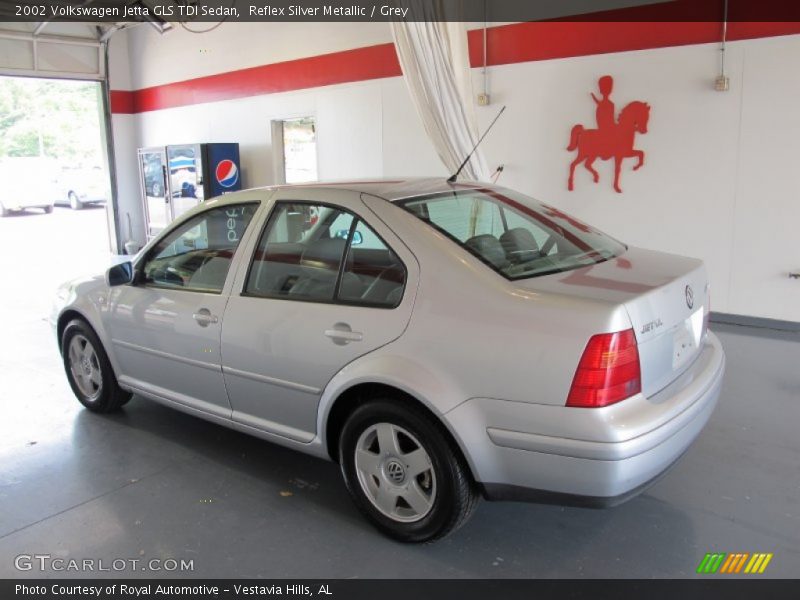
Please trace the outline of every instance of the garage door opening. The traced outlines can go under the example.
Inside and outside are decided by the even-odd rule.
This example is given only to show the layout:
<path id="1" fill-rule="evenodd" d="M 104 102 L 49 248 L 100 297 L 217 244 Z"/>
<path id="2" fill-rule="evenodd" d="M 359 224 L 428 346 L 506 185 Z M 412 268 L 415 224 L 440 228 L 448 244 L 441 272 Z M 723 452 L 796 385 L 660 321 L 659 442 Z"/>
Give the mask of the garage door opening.
<path id="1" fill-rule="evenodd" d="M 40 198 L 41 202 L 53 201 L 56 205 L 69 206 L 75 211 L 90 205 L 104 205 L 110 193 L 101 133 L 102 117 L 100 97 L 101 89 L 98 82 L 52 80 L 27 78 L 1 77 L 0 82 L 0 160 L 12 173 L 16 165 L 37 165 L 42 175 L 42 182 L 56 185 L 48 191 L 52 198 Z M 13 198 L 5 195 L 0 201 L 5 209 L 25 208 L 29 198 Z M 21 196 L 31 196 L 33 191 L 24 189 L 15 193 Z M 33 183 L 27 177 L 21 183 L 29 187 Z M 26 172 L 34 166 L 20 167 Z"/>
<path id="2" fill-rule="evenodd" d="M 24 281 L 27 288 L 24 301 L 29 307 L 46 312 L 52 299 L 52 289 L 63 281 L 92 271 L 99 272 L 108 264 L 110 249 L 109 224 L 106 207 L 111 197 L 104 136 L 104 121 L 101 86 L 99 82 L 11 77 L 0 77 L 0 174 L 3 184 L 0 194 L 0 267 L 7 281 Z"/>

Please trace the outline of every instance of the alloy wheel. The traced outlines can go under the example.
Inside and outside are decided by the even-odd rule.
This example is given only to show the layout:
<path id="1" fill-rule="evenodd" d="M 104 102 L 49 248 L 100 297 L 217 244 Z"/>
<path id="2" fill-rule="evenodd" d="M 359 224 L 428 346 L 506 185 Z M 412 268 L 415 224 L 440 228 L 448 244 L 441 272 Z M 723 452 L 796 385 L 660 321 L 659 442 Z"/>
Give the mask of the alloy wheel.
<path id="1" fill-rule="evenodd" d="M 408 523 L 422 520 L 433 508 L 437 492 L 436 477 L 429 454 L 416 437 L 404 428 L 390 423 L 375 423 L 364 430 L 357 441 L 355 449 L 355 468 L 362 491 L 374 506 L 384 515 L 395 521 Z"/>
<path id="2" fill-rule="evenodd" d="M 70 369 L 74 382 L 87 401 L 94 401 L 99 397 L 102 391 L 102 374 L 97 353 L 89 340 L 81 334 L 75 334 L 69 343 L 68 356 Z"/>

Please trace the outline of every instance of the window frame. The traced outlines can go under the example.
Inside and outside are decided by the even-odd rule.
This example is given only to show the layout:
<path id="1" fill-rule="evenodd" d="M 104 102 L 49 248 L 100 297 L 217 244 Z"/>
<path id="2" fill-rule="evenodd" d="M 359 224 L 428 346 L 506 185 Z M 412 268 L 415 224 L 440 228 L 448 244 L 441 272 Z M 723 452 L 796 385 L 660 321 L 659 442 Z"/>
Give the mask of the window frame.
<path id="1" fill-rule="evenodd" d="M 249 230 L 251 225 L 258 215 L 258 211 L 262 204 L 262 200 L 242 200 L 244 201 L 225 205 L 215 206 L 191 215 L 186 215 L 163 230 L 153 241 L 152 245 L 135 264 L 133 281 L 127 285 L 151 289 L 219 295 L 223 294 L 227 283 L 232 274 L 232 268 L 235 261 L 245 235 Z M 145 265 L 152 260 L 157 247 L 162 241 L 193 220 L 215 210 L 226 209 L 233 207 L 241 207 L 253 205 L 256 207 L 251 218 L 238 243 L 231 259 L 231 266 L 226 274 L 225 280 L 220 290 L 179 287 L 172 287 L 150 283 L 145 280 Z"/>
<path id="2" fill-rule="evenodd" d="M 242 297 L 312 303 L 319 304 L 395 310 L 402 304 L 406 296 L 409 273 L 407 265 L 393 248 L 375 229 L 370 223 L 359 214 L 352 210 L 343 206 L 323 201 L 308 200 L 276 199 L 256 238 L 239 294 Z M 346 240 L 345 251 L 340 260 L 333 296 L 332 300 L 305 298 L 296 298 L 284 295 L 252 293 L 247 290 L 257 254 L 264 236 L 277 214 L 280 206 L 296 204 L 326 208 L 344 212 L 352 216 L 353 220 Z M 357 302 L 349 300 L 342 300 L 338 298 L 339 292 L 348 254 L 352 247 L 352 238 L 359 222 L 363 222 L 377 237 L 394 256 L 402 267 L 404 274 L 403 292 L 395 305 L 389 305 L 384 303 L 366 302 Z"/>

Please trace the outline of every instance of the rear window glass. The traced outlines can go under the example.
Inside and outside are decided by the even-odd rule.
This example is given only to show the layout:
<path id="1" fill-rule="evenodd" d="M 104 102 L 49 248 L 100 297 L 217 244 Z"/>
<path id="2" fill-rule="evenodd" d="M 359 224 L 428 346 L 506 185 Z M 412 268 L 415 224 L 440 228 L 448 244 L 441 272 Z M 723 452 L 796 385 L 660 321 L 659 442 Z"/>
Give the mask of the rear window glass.
<path id="1" fill-rule="evenodd" d="M 522 279 L 589 266 L 618 256 L 627 249 L 624 245 L 596 229 L 554 208 L 512 191 L 497 188 L 493 189 L 461 190 L 410 199 L 400 203 L 403 208 L 441 232 L 508 279 Z"/>

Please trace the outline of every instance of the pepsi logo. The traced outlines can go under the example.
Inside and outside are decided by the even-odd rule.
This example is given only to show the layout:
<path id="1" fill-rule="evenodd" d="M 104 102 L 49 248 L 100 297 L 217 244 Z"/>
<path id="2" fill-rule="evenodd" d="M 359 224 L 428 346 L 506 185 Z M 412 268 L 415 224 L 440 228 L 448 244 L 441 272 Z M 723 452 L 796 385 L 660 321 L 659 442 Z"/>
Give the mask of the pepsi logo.
<path id="1" fill-rule="evenodd" d="M 237 183 L 239 176 L 238 169 L 235 163 L 229 159 L 223 159 L 217 165 L 215 171 L 216 180 L 222 187 L 227 188 L 233 187 Z"/>

